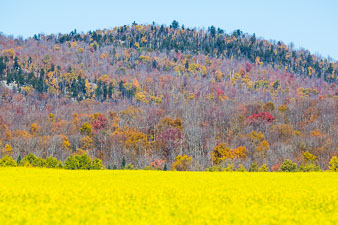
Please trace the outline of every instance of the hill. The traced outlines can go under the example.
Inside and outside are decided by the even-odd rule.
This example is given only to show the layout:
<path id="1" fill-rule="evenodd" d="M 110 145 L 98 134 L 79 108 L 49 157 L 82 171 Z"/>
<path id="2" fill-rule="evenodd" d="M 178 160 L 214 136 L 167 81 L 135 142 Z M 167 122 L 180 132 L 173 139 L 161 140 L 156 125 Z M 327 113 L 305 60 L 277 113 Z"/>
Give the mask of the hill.
<path id="1" fill-rule="evenodd" d="M 165 163 L 170 167 L 178 155 L 186 155 L 192 158 L 190 170 L 201 170 L 217 164 L 242 164 L 248 168 L 254 161 L 260 166 L 265 163 L 270 169 L 288 158 L 299 164 L 314 163 L 326 168 L 331 157 L 337 155 L 336 128 L 338 63 L 312 54 L 306 50 L 298 50 L 281 42 L 271 42 L 237 30 L 229 34 L 212 26 L 205 30 L 185 28 L 174 21 L 170 26 L 158 25 L 137 25 L 116 27 L 109 30 L 101 30 L 79 33 L 75 30 L 68 34 L 48 35 L 39 34 L 27 39 L 0 36 L 0 135 L 2 154 L 10 154 L 15 158 L 31 153 L 44 157 L 52 155 L 62 160 L 76 152 L 87 151 L 89 155 L 100 158 L 106 166 L 120 165 L 123 157 L 138 168 Z"/>

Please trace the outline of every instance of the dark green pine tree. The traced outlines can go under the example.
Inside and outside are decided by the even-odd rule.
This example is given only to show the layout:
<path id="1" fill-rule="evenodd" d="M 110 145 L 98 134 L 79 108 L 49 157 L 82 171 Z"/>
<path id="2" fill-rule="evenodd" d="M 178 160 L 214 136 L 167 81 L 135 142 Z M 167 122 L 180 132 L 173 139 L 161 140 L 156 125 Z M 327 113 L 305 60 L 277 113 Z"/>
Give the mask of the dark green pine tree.
<path id="1" fill-rule="evenodd" d="M 124 156 L 123 156 L 121 164 L 121 169 L 125 169 L 126 165 L 126 161 Z"/>
<path id="2" fill-rule="evenodd" d="M 18 59 L 16 56 L 14 59 L 13 69 L 16 70 L 20 70 L 21 69 L 19 63 L 18 64 Z"/>
<path id="3" fill-rule="evenodd" d="M 189 64 L 188 60 L 186 60 L 185 65 L 185 69 L 188 69 L 189 68 Z"/>
<path id="4" fill-rule="evenodd" d="M 39 80 L 37 81 L 36 85 L 35 89 L 36 87 L 36 89 L 39 93 L 43 93 L 44 91 L 44 71 L 45 70 L 41 69 L 40 72 Z"/>
<path id="5" fill-rule="evenodd" d="M 171 25 L 171 26 L 173 29 L 177 29 L 179 26 L 179 25 L 178 21 L 174 20 L 173 21 Z"/>
<path id="6" fill-rule="evenodd" d="M 5 68 L 6 68 L 6 64 L 5 64 L 3 56 L 0 56 L 0 80 L 3 80 L 3 76 Z"/>
<path id="7" fill-rule="evenodd" d="M 108 98 L 111 99 L 112 98 L 113 90 L 113 86 L 112 82 L 110 82 L 108 90 Z"/>
<path id="8" fill-rule="evenodd" d="M 210 33 L 210 35 L 214 38 L 216 35 L 216 30 L 214 26 L 212 26 L 208 29 Z"/>
<path id="9" fill-rule="evenodd" d="M 77 97 L 79 93 L 78 90 L 78 84 L 76 80 L 74 79 L 73 78 L 71 86 L 71 90 L 70 90 L 72 94 L 73 97 Z"/>
<path id="10" fill-rule="evenodd" d="M 108 93 L 108 88 L 105 82 L 103 84 L 102 90 L 103 88 L 103 100 L 106 100 Z"/>
<path id="11" fill-rule="evenodd" d="M 86 92 L 85 81 L 79 74 L 78 78 L 78 82 L 77 80 L 78 84 L 78 92 L 82 94 L 85 94 Z"/>
<path id="12" fill-rule="evenodd" d="M 14 78 L 13 79 L 13 74 L 12 73 L 8 73 L 6 77 L 6 81 L 7 85 L 8 85 L 13 82 Z"/>
<path id="13" fill-rule="evenodd" d="M 122 79 L 119 83 L 119 90 L 121 93 L 124 98 L 126 95 L 127 90 L 126 89 L 124 86 Z"/>
<path id="14" fill-rule="evenodd" d="M 19 155 L 17 159 L 17 165 L 19 165 L 21 161 L 21 155 Z"/>
<path id="15" fill-rule="evenodd" d="M 97 87 L 95 91 L 95 96 L 97 100 L 103 99 L 102 98 L 102 93 L 103 95 L 102 88 L 102 82 L 100 79 L 97 84 Z"/>

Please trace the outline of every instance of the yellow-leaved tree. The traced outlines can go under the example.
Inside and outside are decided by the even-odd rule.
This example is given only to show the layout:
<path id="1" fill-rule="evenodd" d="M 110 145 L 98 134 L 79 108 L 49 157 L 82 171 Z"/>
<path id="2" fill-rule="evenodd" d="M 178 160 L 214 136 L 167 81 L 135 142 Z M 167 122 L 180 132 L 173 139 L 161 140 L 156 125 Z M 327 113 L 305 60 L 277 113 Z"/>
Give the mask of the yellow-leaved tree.
<path id="1" fill-rule="evenodd" d="M 172 168 L 173 170 L 182 171 L 187 171 L 191 165 L 191 162 L 192 158 L 186 155 L 179 155 L 176 157 L 176 161 L 172 164 Z"/>
<path id="2" fill-rule="evenodd" d="M 10 144 L 6 144 L 2 152 L 4 153 L 2 154 L 8 155 L 12 155 L 13 151 L 13 149 L 11 145 Z"/>

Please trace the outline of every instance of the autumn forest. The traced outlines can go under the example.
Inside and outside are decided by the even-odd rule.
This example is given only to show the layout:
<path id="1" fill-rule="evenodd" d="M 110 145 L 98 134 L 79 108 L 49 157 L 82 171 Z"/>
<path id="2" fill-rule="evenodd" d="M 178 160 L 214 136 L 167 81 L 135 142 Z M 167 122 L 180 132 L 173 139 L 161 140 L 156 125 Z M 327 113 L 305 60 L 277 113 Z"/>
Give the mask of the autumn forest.
<path id="1" fill-rule="evenodd" d="M 75 30 L 67 34 L 38 34 L 26 39 L 0 34 L 0 157 L 10 156 L 17 162 L 29 155 L 43 158 L 54 157 L 63 164 L 67 158 L 85 154 L 108 169 L 132 168 L 137 169 L 186 170 L 198 171 L 227 170 L 276 171 L 296 167 L 302 171 L 327 170 L 333 160 L 337 164 L 337 85 L 338 61 L 315 55 L 304 49 L 297 49 L 291 44 L 286 44 L 279 41 L 269 41 L 238 30 L 228 32 L 213 26 L 206 29 L 187 28 L 174 20 L 170 26 L 155 24 L 143 25 L 135 23 L 110 29 L 92 31 L 79 33 Z"/>

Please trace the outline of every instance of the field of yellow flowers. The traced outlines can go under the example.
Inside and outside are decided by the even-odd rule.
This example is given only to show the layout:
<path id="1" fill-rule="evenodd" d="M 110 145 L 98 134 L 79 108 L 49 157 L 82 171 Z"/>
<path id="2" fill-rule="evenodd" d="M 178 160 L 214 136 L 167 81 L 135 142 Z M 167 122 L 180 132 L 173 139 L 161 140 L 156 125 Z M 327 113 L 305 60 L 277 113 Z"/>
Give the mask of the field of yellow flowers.
<path id="1" fill-rule="evenodd" d="M 52 169 L 24 168 L 0 168 L 0 224 L 106 224 L 277 224 L 338 224 L 338 173 L 262 173 L 200 172 L 124 171 L 105 170 L 101 171 L 75 171 Z"/>

